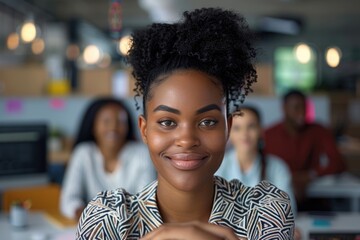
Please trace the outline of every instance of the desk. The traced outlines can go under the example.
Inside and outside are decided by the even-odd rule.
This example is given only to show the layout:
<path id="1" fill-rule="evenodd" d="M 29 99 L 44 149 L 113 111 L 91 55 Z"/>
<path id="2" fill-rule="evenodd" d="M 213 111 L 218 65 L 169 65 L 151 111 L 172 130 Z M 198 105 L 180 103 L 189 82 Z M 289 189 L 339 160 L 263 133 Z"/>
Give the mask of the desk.
<path id="1" fill-rule="evenodd" d="M 360 179 L 348 173 L 343 173 L 345 174 L 326 176 L 319 178 L 309 185 L 307 192 L 308 197 L 315 198 L 349 198 L 351 201 L 351 212 L 360 212 Z"/>
<path id="2" fill-rule="evenodd" d="M 326 216 L 322 215 L 322 216 L 309 215 L 304 213 L 298 215 L 296 221 L 296 227 L 300 230 L 302 234 L 303 240 L 309 239 L 310 232 L 313 233 L 325 233 L 323 232 L 329 233 L 334 232 L 332 233 L 339 232 L 360 232 L 360 214 L 356 213 L 336 213 L 333 215 Z"/>
<path id="3" fill-rule="evenodd" d="M 8 217 L 8 214 L 2 213 L 0 215 L 0 239 L 7 240 L 66 240 L 75 239 L 76 228 L 67 228 L 63 229 L 59 228 L 47 221 L 44 215 L 40 212 L 29 212 L 29 223 L 27 227 L 23 228 L 16 228 L 10 225 Z"/>

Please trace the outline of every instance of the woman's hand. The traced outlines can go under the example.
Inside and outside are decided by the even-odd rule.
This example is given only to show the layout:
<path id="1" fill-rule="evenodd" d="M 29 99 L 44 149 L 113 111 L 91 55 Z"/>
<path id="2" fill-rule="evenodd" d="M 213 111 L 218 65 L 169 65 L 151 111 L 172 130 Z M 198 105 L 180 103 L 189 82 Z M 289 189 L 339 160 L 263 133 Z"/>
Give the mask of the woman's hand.
<path id="1" fill-rule="evenodd" d="M 225 227 L 207 223 L 193 222 L 188 223 L 170 224 L 165 224 L 143 237 L 141 240 L 175 240 L 179 239 L 184 240 L 205 240 L 203 239 L 210 240 L 240 240 L 234 233 L 230 228 Z M 245 240 L 245 238 L 240 238 L 240 239 Z"/>

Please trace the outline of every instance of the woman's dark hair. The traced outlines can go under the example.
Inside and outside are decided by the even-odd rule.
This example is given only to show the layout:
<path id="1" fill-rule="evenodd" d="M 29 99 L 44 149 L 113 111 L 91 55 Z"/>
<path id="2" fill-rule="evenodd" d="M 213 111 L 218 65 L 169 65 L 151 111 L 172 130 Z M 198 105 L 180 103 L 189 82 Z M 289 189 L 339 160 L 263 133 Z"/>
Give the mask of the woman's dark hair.
<path id="1" fill-rule="evenodd" d="M 136 97 L 143 96 L 143 107 L 145 112 L 145 102 L 151 98 L 151 88 L 163 78 L 159 77 L 177 70 L 192 69 L 199 70 L 218 79 L 221 83 L 227 102 L 227 106 L 229 111 L 229 102 L 232 102 L 236 110 L 240 108 L 240 104 L 251 90 L 251 85 L 256 81 L 257 77 L 254 63 L 256 52 L 252 45 L 254 37 L 243 17 L 231 11 L 224 10 L 217 8 L 203 8 L 188 12 L 184 12 L 182 20 L 177 23 L 171 24 L 164 24 L 156 23 L 151 25 L 145 29 L 135 32 L 132 36 L 132 45 L 127 60 L 133 66 L 133 75 L 136 80 L 135 87 Z M 137 108 L 140 108 L 136 100 Z"/>
<path id="2" fill-rule="evenodd" d="M 261 137 L 258 142 L 258 151 L 259 153 L 262 166 L 261 171 L 261 179 L 264 180 L 266 179 L 266 168 L 267 166 L 266 155 L 264 151 L 265 146 L 264 141 Z M 261 115 L 258 109 L 255 107 L 248 105 L 242 105 L 241 107 L 241 111 L 236 112 L 233 114 L 241 117 L 243 114 L 242 110 L 243 111 L 249 111 L 254 114 L 258 121 L 259 125 L 261 125 Z"/>
<path id="3" fill-rule="evenodd" d="M 126 141 L 135 140 L 135 136 L 132 118 L 129 110 L 122 101 L 112 98 L 101 98 L 95 100 L 89 104 L 82 118 L 79 130 L 73 147 L 75 148 L 77 145 L 83 142 L 96 142 L 93 132 L 95 121 L 96 116 L 100 109 L 107 105 L 112 104 L 117 105 L 127 113 L 127 117 L 128 132 L 126 137 Z"/>
<path id="4" fill-rule="evenodd" d="M 262 121 L 261 115 L 258 109 L 255 107 L 248 105 L 241 105 L 240 110 L 241 111 L 236 112 L 235 115 L 241 115 L 243 114 L 242 111 L 245 110 L 252 112 L 254 114 L 258 121 L 259 125 L 261 125 L 261 121 Z"/>

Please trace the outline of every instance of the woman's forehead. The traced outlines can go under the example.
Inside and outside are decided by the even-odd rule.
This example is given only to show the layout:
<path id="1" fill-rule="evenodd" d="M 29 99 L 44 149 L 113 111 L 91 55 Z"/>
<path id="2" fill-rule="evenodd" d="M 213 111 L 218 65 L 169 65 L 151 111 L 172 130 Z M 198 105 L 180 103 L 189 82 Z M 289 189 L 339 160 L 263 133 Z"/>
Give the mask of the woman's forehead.
<path id="1" fill-rule="evenodd" d="M 216 104 L 220 106 L 225 104 L 222 88 L 221 84 L 214 82 L 213 78 L 202 72 L 194 70 L 188 70 L 186 71 L 179 71 L 171 74 L 159 84 L 152 89 L 152 96 L 149 100 L 149 104 L 156 108 L 159 105 L 170 105 L 174 107 L 198 108 L 210 104 Z"/>

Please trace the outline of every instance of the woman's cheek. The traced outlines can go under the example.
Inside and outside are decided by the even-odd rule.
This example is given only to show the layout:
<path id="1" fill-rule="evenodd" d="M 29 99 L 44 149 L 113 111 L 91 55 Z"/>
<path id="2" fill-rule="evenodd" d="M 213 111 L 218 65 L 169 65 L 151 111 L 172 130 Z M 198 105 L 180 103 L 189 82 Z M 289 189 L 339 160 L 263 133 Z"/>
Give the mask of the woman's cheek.
<path id="1" fill-rule="evenodd" d="M 227 142 L 226 134 L 223 132 L 215 132 L 205 136 L 204 136 L 202 141 L 205 146 L 206 144 L 206 148 L 210 150 L 211 151 L 213 155 L 223 155 L 225 150 L 226 140 Z"/>
<path id="2" fill-rule="evenodd" d="M 166 149 L 171 141 L 171 137 L 167 134 L 156 129 L 151 129 L 148 131 L 147 140 L 149 149 L 151 152 L 151 154 L 158 154 Z"/>

